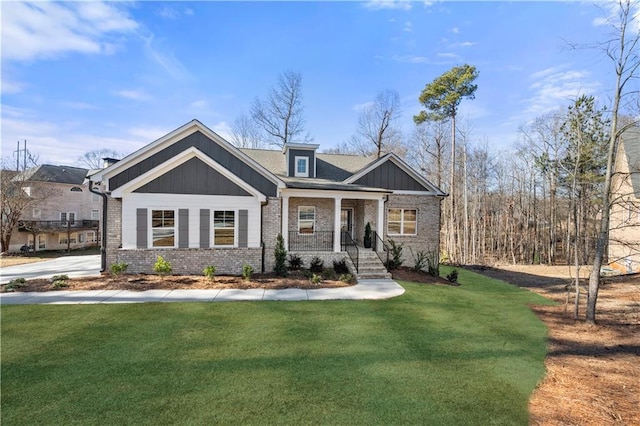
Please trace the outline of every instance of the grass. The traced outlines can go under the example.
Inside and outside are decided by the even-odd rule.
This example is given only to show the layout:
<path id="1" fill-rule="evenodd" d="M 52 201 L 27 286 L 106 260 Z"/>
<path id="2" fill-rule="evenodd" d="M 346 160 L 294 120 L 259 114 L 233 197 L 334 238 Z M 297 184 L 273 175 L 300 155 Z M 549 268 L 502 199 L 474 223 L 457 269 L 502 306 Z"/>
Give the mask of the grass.
<path id="1" fill-rule="evenodd" d="M 518 424 L 528 424 L 527 400 L 544 373 L 545 327 L 527 307 L 529 303 L 548 303 L 545 299 L 509 285 L 460 270 L 461 287 L 435 286 L 402 283 L 408 291 L 401 297 L 383 301 L 260 302 L 2 306 L 1 424 L 231 424 Z"/>

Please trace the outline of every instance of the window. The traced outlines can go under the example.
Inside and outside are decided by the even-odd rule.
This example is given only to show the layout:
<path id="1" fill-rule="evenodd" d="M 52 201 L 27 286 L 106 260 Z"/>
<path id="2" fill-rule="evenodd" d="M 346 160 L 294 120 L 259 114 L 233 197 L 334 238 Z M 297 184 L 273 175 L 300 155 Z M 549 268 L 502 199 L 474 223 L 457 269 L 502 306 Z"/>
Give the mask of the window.
<path id="1" fill-rule="evenodd" d="M 92 202 L 99 202 L 101 198 L 98 194 L 92 193 Z"/>
<path id="2" fill-rule="evenodd" d="M 388 209 L 388 216 L 387 233 L 390 235 L 416 235 L 417 231 L 417 209 Z"/>
<path id="3" fill-rule="evenodd" d="M 22 187 L 22 189 L 27 196 L 30 197 L 31 195 L 31 187 Z"/>
<path id="4" fill-rule="evenodd" d="M 233 246 L 235 241 L 235 211 L 214 211 L 214 217 L 213 236 L 214 240 L 213 242 L 214 246 Z"/>
<path id="5" fill-rule="evenodd" d="M 70 226 L 74 226 L 75 224 L 75 212 L 62 212 L 61 211 L 60 216 L 61 225 L 66 226 L 68 221 Z"/>
<path id="6" fill-rule="evenodd" d="M 79 233 L 78 236 L 78 242 L 80 243 L 84 243 L 85 241 L 85 237 L 86 237 L 85 233 Z"/>
<path id="7" fill-rule="evenodd" d="M 32 217 L 35 218 L 41 218 L 41 209 L 39 208 L 33 208 L 32 211 Z"/>
<path id="8" fill-rule="evenodd" d="M 91 212 L 91 220 L 99 220 L 99 210 L 97 209 L 92 209 Z"/>
<path id="9" fill-rule="evenodd" d="M 175 210 L 152 210 L 152 243 L 153 247 L 175 247 Z"/>
<path id="10" fill-rule="evenodd" d="M 93 231 L 89 231 L 85 234 L 87 234 L 87 242 L 94 243 L 97 241 L 96 238 L 96 233 Z"/>
<path id="11" fill-rule="evenodd" d="M 37 237 L 38 241 L 38 249 L 42 250 L 46 248 L 46 235 L 40 235 Z"/>
<path id="12" fill-rule="evenodd" d="M 72 244 L 76 244 L 77 240 L 77 234 L 72 232 L 69 236 L 69 240 L 67 240 L 67 235 L 66 233 L 62 233 L 60 234 L 59 235 L 59 244 L 61 245 Z"/>
<path id="13" fill-rule="evenodd" d="M 298 210 L 298 233 L 303 234 L 310 234 L 314 233 L 315 227 L 315 207 L 309 206 L 300 206 Z"/>
<path id="14" fill-rule="evenodd" d="M 69 190 L 72 192 L 83 192 L 82 188 L 75 186 L 77 187 L 73 187 Z"/>
<path id="15" fill-rule="evenodd" d="M 302 157 L 296 156 L 295 159 L 295 166 L 294 175 L 297 177 L 307 177 L 309 176 L 308 165 L 308 157 Z"/>

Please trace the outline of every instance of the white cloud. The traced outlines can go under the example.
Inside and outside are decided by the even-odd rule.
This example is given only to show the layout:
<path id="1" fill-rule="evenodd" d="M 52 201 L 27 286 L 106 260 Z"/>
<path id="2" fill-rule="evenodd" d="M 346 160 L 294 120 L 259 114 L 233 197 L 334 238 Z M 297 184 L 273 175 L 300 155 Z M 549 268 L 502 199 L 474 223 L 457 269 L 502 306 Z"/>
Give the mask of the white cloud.
<path id="1" fill-rule="evenodd" d="M 16 81 L 12 80 L 7 77 L 3 75 L 1 81 L 0 89 L 1 88 L 0 94 L 1 92 L 3 95 L 10 94 L 14 94 L 22 92 L 26 84 Z"/>
<path id="2" fill-rule="evenodd" d="M 90 110 L 97 109 L 98 107 L 89 103 L 72 101 L 64 101 L 60 103 L 61 106 L 77 110 Z"/>
<path id="3" fill-rule="evenodd" d="M 457 46 L 462 47 L 471 47 L 477 44 L 477 42 L 466 41 L 464 42 L 458 43 Z"/>
<path id="4" fill-rule="evenodd" d="M 403 31 L 408 32 L 412 32 L 413 30 L 412 23 L 408 21 L 407 21 L 404 26 Z"/>
<path id="5" fill-rule="evenodd" d="M 353 110 L 359 112 L 363 111 L 370 108 L 374 106 L 374 102 L 372 101 L 368 101 L 366 102 L 355 104 L 350 108 Z"/>
<path id="6" fill-rule="evenodd" d="M 172 129 L 160 127 L 134 127 L 128 129 L 127 132 L 130 135 L 138 139 L 145 145 L 152 142 L 169 133 Z"/>
<path id="7" fill-rule="evenodd" d="M 450 31 L 454 34 L 458 34 L 459 32 L 459 28 L 457 27 L 453 27 Z"/>
<path id="8" fill-rule="evenodd" d="M 154 40 L 154 35 L 152 34 L 147 37 L 143 37 L 147 54 L 163 68 L 168 73 L 173 77 L 179 80 L 191 79 L 191 75 L 182 64 L 175 56 L 172 50 L 164 46 L 162 39 Z"/>
<path id="9" fill-rule="evenodd" d="M 567 70 L 562 66 L 545 68 L 530 75 L 530 80 L 534 81 L 530 84 L 529 89 L 534 93 L 530 97 L 524 100 L 526 107 L 524 111 L 525 114 L 536 116 L 557 108 L 570 102 L 579 96 L 584 94 L 589 95 L 597 92 L 600 87 L 600 83 L 589 80 L 591 74 L 587 71 L 573 70 Z"/>
<path id="10" fill-rule="evenodd" d="M 437 56 L 442 58 L 457 59 L 460 57 L 456 54 L 452 53 L 443 52 L 441 53 L 437 53 Z"/>
<path id="11" fill-rule="evenodd" d="M 57 57 L 73 51 L 88 54 L 107 54 L 114 51 L 117 42 L 112 36 L 135 31 L 139 25 L 118 5 L 113 3 L 93 2 L 66 2 L 62 3 L 42 2 L 31 3 L 23 2 L 7 2 L 2 5 L 2 60 L 24 61 Z"/>
<path id="12" fill-rule="evenodd" d="M 199 99 L 191 103 L 190 106 L 191 108 L 200 109 L 207 108 L 209 105 L 208 101 L 207 101 L 203 99 Z"/>
<path id="13" fill-rule="evenodd" d="M 372 0 L 365 3 L 363 6 L 371 10 L 394 9 L 405 10 L 407 11 L 412 9 L 412 5 L 411 1 L 407 0 Z"/>
<path id="14" fill-rule="evenodd" d="M 153 98 L 142 90 L 138 89 L 134 89 L 128 90 L 123 90 L 115 91 L 114 94 L 120 97 L 132 100 L 141 101 L 145 101 Z"/>
<path id="15" fill-rule="evenodd" d="M 226 121 L 222 121 L 217 123 L 210 127 L 214 132 L 229 142 L 232 138 L 233 134 L 231 127 Z"/>
<path id="16" fill-rule="evenodd" d="M 174 20 L 179 18 L 183 16 L 193 16 L 194 14 L 193 9 L 187 8 L 181 9 L 176 6 L 163 5 L 163 7 L 156 12 L 158 16 L 168 19 Z"/>

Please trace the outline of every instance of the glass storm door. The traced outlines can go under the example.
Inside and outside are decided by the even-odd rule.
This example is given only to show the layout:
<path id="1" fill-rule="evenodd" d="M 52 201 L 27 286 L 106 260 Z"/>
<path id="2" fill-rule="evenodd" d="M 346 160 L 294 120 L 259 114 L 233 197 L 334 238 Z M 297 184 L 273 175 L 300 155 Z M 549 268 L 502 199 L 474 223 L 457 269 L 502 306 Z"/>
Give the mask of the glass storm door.
<path id="1" fill-rule="evenodd" d="M 341 209 L 341 244 L 345 244 L 346 240 L 349 240 L 346 237 L 346 233 L 350 233 L 352 239 L 354 235 L 353 230 L 353 209 Z"/>

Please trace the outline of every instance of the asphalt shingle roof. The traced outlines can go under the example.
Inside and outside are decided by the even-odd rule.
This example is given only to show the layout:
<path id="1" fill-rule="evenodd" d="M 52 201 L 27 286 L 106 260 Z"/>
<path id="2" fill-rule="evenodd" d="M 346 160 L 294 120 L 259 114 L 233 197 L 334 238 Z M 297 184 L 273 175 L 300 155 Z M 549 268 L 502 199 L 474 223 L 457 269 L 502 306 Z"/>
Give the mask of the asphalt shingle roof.
<path id="1" fill-rule="evenodd" d="M 55 183 L 72 184 L 82 185 L 87 175 L 88 169 L 69 166 L 59 166 L 44 164 L 37 167 L 27 170 L 24 175 L 24 180 L 33 181 L 51 182 Z"/>

